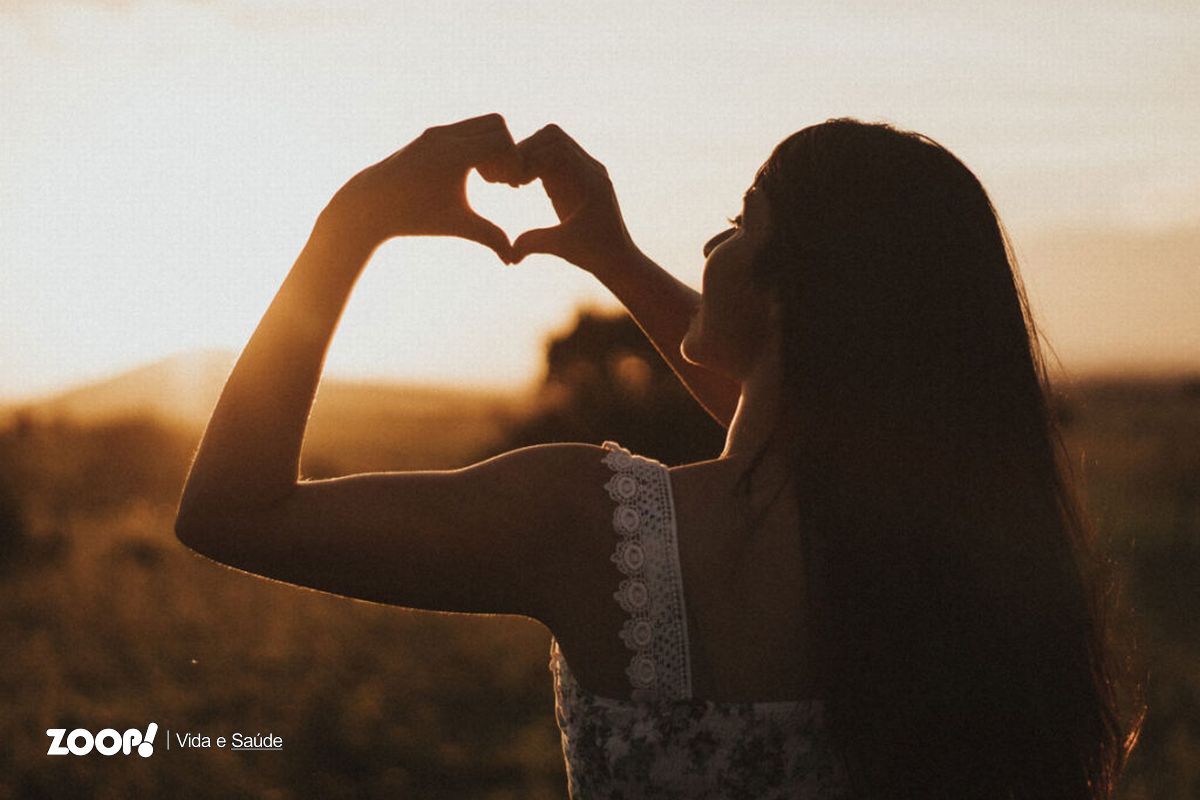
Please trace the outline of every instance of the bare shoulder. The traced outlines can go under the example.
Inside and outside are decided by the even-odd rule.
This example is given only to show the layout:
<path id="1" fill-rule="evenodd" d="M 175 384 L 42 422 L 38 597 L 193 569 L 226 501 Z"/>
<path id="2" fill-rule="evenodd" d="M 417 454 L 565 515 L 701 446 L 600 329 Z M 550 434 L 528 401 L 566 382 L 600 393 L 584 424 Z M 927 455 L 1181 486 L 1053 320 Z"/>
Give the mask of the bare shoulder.
<path id="1" fill-rule="evenodd" d="M 600 445 L 577 442 L 555 442 L 525 446 L 500 453 L 463 469 L 478 469 L 493 465 L 507 468 L 518 465 L 537 470 L 545 470 L 548 475 L 564 469 L 587 469 L 587 465 L 600 463 L 608 450 Z"/>
<path id="2" fill-rule="evenodd" d="M 611 501 L 604 487 L 613 470 L 604 461 L 610 451 L 600 445 L 576 442 L 559 442 L 532 445 L 507 451 L 462 469 L 462 473 L 473 476 L 467 479 L 483 486 L 500 487 L 515 497 L 521 497 L 541 509 L 540 517 L 554 527 L 553 540 L 561 540 L 591 535 L 594 522 L 601 510 L 606 509 Z M 606 510 L 601 515 L 606 522 L 611 514 Z"/>
<path id="3" fill-rule="evenodd" d="M 455 470 L 374 473 L 298 483 L 282 501 L 262 508 L 216 509 L 193 515 L 178 531 L 180 540 L 196 551 L 226 565 L 277 580 L 356 598 L 420 609 L 466 613 L 512 613 L 544 620 L 553 614 L 564 589 L 577 574 L 579 541 L 587 542 L 597 514 L 602 485 L 604 447 L 579 443 L 556 443 L 517 448 Z"/>
<path id="4" fill-rule="evenodd" d="M 742 466 L 740 461 L 728 458 L 715 458 L 707 460 L 691 462 L 669 467 L 669 474 L 678 511 L 692 509 L 702 514 L 709 514 L 728 505 L 728 499 L 733 495 Z"/>
<path id="5" fill-rule="evenodd" d="M 600 445 L 572 442 L 540 444 L 509 451 L 469 468 L 478 471 L 490 469 L 489 464 L 506 465 L 503 471 L 517 483 L 512 489 L 514 493 L 541 507 L 543 524 L 537 539 L 537 554 L 531 554 L 529 567 L 537 575 L 536 610 L 529 615 L 538 619 L 556 634 L 579 625 L 581 619 L 591 619 L 599 598 L 611 595 L 611 554 L 614 543 L 611 527 L 613 502 L 605 487 L 613 472 L 605 459 L 611 451 Z"/>
<path id="6" fill-rule="evenodd" d="M 695 463 L 671 469 L 679 538 L 679 550 L 687 607 L 694 691 L 698 697 L 731 701 L 807 698 L 812 694 L 807 602 L 807 586 L 801 523 L 795 496 L 763 476 L 756 480 L 738 481 L 747 467 L 746 459 L 728 459 Z"/>
<path id="7" fill-rule="evenodd" d="M 683 559 L 695 559 L 700 562 L 734 563 L 736 534 L 740 519 L 734 514 L 737 477 L 737 465 L 731 459 L 715 459 L 672 466 L 669 470 L 678 529 L 685 532 L 688 546 L 682 554 Z M 730 536 L 721 536 L 721 532 L 729 532 Z"/>

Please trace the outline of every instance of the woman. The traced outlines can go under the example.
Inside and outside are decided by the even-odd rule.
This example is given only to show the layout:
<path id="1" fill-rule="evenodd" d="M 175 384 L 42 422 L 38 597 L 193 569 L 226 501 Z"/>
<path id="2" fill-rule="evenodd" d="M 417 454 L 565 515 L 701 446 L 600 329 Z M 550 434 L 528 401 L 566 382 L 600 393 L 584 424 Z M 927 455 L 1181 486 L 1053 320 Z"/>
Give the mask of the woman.
<path id="1" fill-rule="evenodd" d="M 807 128 L 782 141 L 758 173 L 731 228 L 708 241 L 701 297 L 654 264 L 630 241 L 605 169 L 554 125 L 514 144 L 501 117 L 490 115 L 428 130 L 405 148 L 353 177 L 332 199 L 229 379 L 188 477 L 176 529 L 182 541 L 207 556 L 251 572 L 348 596 L 422 609 L 528 615 L 550 628 L 557 709 L 572 797 L 1109 797 L 1138 728 L 1120 717 L 1099 570 L 1062 469 L 1034 332 L 997 217 L 976 177 L 946 150 L 924 136 L 842 118 Z M 354 282 L 378 244 L 400 235 L 456 235 L 483 243 L 511 264 L 536 251 L 555 254 L 594 274 L 622 300 L 693 395 L 729 432 L 718 459 L 668 468 L 610 443 L 528 446 L 460 470 L 359 475 L 317 482 L 298 479 L 300 445 L 327 346 Z M 562 224 L 522 234 L 514 243 L 466 205 L 465 177 L 475 167 L 488 180 L 519 185 L 540 177 Z"/>

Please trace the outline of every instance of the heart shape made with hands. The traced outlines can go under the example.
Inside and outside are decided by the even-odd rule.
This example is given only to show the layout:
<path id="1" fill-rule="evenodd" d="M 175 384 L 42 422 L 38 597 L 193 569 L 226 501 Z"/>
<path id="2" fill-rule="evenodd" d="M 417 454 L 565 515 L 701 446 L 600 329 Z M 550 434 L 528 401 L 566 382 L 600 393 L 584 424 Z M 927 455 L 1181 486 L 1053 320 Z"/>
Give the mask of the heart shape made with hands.
<path id="1" fill-rule="evenodd" d="M 490 183 L 482 178 L 478 171 L 472 169 L 467 178 L 467 200 L 469 207 L 481 216 L 504 230 L 512 244 L 520 234 L 531 229 L 552 227 L 559 224 L 559 220 L 547 195 L 537 179 L 517 187 L 504 183 Z"/>

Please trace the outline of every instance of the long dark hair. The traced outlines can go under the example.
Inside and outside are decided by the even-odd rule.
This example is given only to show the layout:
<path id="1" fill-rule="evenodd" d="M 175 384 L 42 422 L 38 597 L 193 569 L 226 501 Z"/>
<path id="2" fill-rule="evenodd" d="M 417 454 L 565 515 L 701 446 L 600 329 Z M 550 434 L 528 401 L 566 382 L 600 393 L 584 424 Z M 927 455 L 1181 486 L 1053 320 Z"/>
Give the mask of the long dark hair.
<path id="1" fill-rule="evenodd" d="M 923 135 L 851 119 L 836 119 L 798 131 L 778 145 L 755 179 L 771 210 L 768 242 L 755 257 L 754 278 L 783 308 L 784 441 L 794 448 L 794 487 L 801 510 L 814 662 L 834 744 L 842 751 L 858 797 L 1109 798 L 1137 736 L 1141 717 L 1124 712 L 1121 660 L 1110 638 L 1112 576 L 1073 494 L 1064 448 L 1047 398 L 1049 387 L 1036 332 L 1006 233 L 978 178 L 944 147 Z"/>

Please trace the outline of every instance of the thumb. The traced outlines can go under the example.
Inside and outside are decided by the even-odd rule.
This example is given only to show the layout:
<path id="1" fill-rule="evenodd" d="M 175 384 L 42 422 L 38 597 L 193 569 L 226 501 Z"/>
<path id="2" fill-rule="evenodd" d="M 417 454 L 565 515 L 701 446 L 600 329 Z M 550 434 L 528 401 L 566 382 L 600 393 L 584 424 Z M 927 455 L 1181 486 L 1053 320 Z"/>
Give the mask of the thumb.
<path id="1" fill-rule="evenodd" d="M 458 235 L 463 238 L 477 242 L 492 249 L 502 261 L 508 264 L 514 264 L 516 260 L 513 255 L 513 249 L 505 232 L 493 223 L 474 213 L 468 213 L 461 221 Z"/>
<path id="2" fill-rule="evenodd" d="M 542 253 L 556 255 L 563 257 L 560 247 L 561 243 L 562 225 L 552 227 L 532 229 L 519 235 L 513 245 L 512 252 L 514 259 L 514 263 L 518 263 L 528 255 L 534 253 Z"/>

